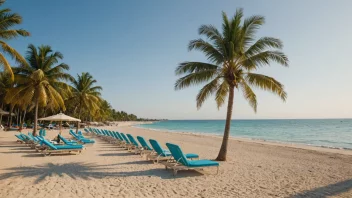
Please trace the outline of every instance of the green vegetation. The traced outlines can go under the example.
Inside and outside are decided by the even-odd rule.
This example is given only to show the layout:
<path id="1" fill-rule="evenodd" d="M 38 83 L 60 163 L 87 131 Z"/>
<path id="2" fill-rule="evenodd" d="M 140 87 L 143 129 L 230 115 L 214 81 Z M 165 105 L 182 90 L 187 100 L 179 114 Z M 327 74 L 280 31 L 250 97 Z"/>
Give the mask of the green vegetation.
<path id="1" fill-rule="evenodd" d="M 198 62 L 183 62 L 176 68 L 175 73 L 182 76 L 175 82 L 175 89 L 178 90 L 194 85 L 198 85 L 203 83 L 207 83 L 199 92 L 196 98 L 197 104 L 197 108 L 200 108 L 206 99 L 211 95 L 215 95 L 215 99 L 218 108 L 222 107 L 228 97 L 226 122 L 222 144 L 218 155 L 216 159 L 220 161 L 225 161 L 227 152 L 235 89 L 241 91 L 244 97 L 255 112 L 257 109 L 257 98 L 252 88 L 257 88 L 271 92 L 277 95 L 285 102 L 287 95 L 282 84 L 273 78 L 262 74 L 254 73 L 261 67 L 270 65 L 272 61 L 284 66 L 288 66 L 288 59 L 284 53 L 280 51 L 284 45 L 279 39 L 270 37 L 263 37 L 257 40 L 255 36 L 256 32 L 265 22 L 264 17 L 255 15 L 247 18 L 243 20 L 243 9 L 238 9 L 233 18 L 229 18 L 224 12 L 223 14 L 222 33 L 212 25 L 202 25 L 199 29 L 199 34 L 208 40 L 198 39 L 190 41 L 188 46 L 189 50 L 197 50 L 203 52 L 209 61 L 208 63 Z"/>

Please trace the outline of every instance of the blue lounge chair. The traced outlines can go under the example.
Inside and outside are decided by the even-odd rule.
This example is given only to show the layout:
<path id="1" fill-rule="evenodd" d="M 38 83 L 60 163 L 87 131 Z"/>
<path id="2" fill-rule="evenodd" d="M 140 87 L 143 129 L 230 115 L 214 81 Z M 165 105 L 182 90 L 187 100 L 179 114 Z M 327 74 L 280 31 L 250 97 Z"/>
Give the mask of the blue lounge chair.
<path id="1" fill-rule="evenodd" d="M 219 163 L 214 161 L 208 160 L 188 160 L 186 156 L 183 153 L 181 149 L 178 145 L 177 145 L 169 143 L 166 144 L 172 154 L 174 161 L 173 163 L 166 163 L 164 164 L 166 169 L 169 168 L 173 169 L 174 176 L 176 175 L 178 170 L 201 169 L 202 169 L 206 167 L 217 167 L 217 172 L 218 174 L 219 167 Z"/>
<path id="2" fill-rule="evenodd" d="M 15 142 L 24 143 L 25 143 L 25 139 L 19 134 L 20 135 L 14 135 L 19 139 Z"/>
<path id="3" fill-rule="evenodd" d="M 130 145 L 131 143 L 130 142 L 124 133 L 122 133 L 120 134 L 123 139 L 126 143 L 126 144 Z"/>
<path id="4" fill-rule="evenodd" d="M 71 130 L 69 133 L 76 139 L 81 142 L 85 144 L 88 144 L 95 143 L 95 141 L 91 139 L 84 138 L 84 136 L 78 135 Z"/>
<path id="5" fill-rule="evenodd" d="M 46 149 L 40 150 L 40 152 L 42 152 L 44 156 L 50 155 L 53 153 L 58 153 L 62 154 L 63 153 L 67 153 L 76 152 L 81 153 L 82 149 L 84 148 L 83 145 L 55 145 L 45 139 L 42 140 L 43 144 L 46 145 Z"/>
<path id="6" fill-rule="evenodd" d="M 152 152 L 153 152 L 153 150 L 147 143 L 143 137 L 139 136 L 137 136 L 137 140 L 140 142 L 141 146 L 142 146 L 141 155 L 146 154 L 146 153 L 149 154 Z"/>
<path id="7" fill-rule="evenodd" d="M 131 134 L 127 134 L 127 136 L 130 141 L 132 146 L 129 148 L 134 149 L 135 154 L 140 153 L 141 153 L 142 149 L 142 148 Z"/>
<path id="8" fill-rule="evenodd" d="M 60 138 L 60 140 L 62 140 L 65 144 L 70 145 L 78 144 L 76 141 L 72 140 L 68 140 L 61 135 L 59 133 L 58 138 Z"/>
<path id="9" fill-rule="evenodd" d="M 149 154 L 148 159 L 152 160 L 157 163 L 161 160 L 167 160 L 171 159 L 172 155 L 170 151 L 163 149 L 160 145 L 156 140 L 150 139 L 149 141 L 153 148 L 156 153 L 155 155 L 150 155 Z M 184 155 L 189 159 L 196 159 L 200 157 L 196 154 L 191 153 Z"/>

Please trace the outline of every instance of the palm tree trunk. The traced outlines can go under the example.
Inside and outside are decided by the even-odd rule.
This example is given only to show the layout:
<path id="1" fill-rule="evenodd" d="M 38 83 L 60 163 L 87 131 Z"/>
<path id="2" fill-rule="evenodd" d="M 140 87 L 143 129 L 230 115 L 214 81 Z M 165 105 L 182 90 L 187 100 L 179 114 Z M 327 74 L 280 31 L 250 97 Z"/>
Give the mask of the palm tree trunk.
<path id="1" fill-rule="evenodd" d="M 81 106 L 82 106 L 80 102 L 79 106 L 78 117 L 78 119 L 80 119 L 81 113 L 81 108 L 82 110 Z M 79 127 L 79 122 L 77 122 L 76 133 L 78 133 Z"/>
<path id="2" fill-rule="evenodd" d="M 33 132 L 33 136 L 36 136 L 37 134 L 36 135 L 37 131 L 38 117 L 38 110 L 39 102 L 37 98 L 35 109 L 35 114 L 34 123 Z"/>
<path id="3" fill-rule="evenodd" d="M 23 116 L 22 126 L 22 128 L 24 123 L 25 123 L 26 109 L 25 108 Z"/>
<path id="4" fill-rule="evenodd" d="M 230 129 L 232 114 L 233 107 L 234 93 L 234 86 L 230 86 L 229 93 L 228 103 L 227 112 L 226 122 L 225 127 L 222 144 L 218 155 L 216 159 L 218 161 L 226 161 L 227 149 L 228 145 L 228 141 L 229 137 Z"/>
<path id="5" fill-rule="evenodd" d="M 0 125 L 2 125 L 2 121 L 3 115 L 2 113 L 0 116 Z M 1 109 L 4 110 L 3 108 L 4 108 L 3 102 L 1 105 Z"/>
<path id="6" fill-rule="evenodd" d="M 20 113 L 19 115 L 19 109 L 17 109 L 16 119 L 16 123 L 18 127 L 19 125 L 19 121 L 18 123 L 19 117 Z"/>
<path id="7" fill-rule="evenodd" d="M 10 105 L 10 111 L 9 115 L 10 119 L 8 124 L 9 126 L 10 129 L 12 125 L 12 114 L 14 106 L 12 105 Z"/>

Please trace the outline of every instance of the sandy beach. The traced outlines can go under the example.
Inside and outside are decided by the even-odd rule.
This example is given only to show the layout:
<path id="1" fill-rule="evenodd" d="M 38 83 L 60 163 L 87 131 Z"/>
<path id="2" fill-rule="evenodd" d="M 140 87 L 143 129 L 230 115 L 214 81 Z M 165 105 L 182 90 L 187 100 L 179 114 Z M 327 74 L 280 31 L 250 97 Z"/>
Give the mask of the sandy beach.
<path id="1" fill-rule="evenodd" d="M 192 171 L 180 171 L 176 177 L 162 165 L 149 162 L 138 155 L 133 154 L 95 137 L 96 143 L 87 147 L 80 155 L 43 156 L 23 145 L 15 143 L 14 132 L 0 132 L 0 197 L 53 197 L 295 197 L 352 197 L 352 160 L 351 151 L 340 152 L 332 149 L 310 149 L 310 147 L 296 148 L 289 145 L 231 139 L 228 153 L 229 157 L 228 162 L 221 162 L 219 174 L 216 176 L 216 169 L 206 169 L 202 172 Z M 201 159 L 215 159 L 221 143 L 221 138 L 207 136 L 146 130 L 129 126 L 130 124 L 119 124 L 119 126 L 103 127 L 106 129 L 115 130 L 136 136 L 141 135 L 147 139 L 152 138 L 157 140 L 164 146 L 166 142 L 177 143 L 186 152 L 198 153 Z M 47 131 L 48 136 L 53 137 L 57 135 L 57 131 Z M 66 130 L 63 136 L 70 138 Z"/>

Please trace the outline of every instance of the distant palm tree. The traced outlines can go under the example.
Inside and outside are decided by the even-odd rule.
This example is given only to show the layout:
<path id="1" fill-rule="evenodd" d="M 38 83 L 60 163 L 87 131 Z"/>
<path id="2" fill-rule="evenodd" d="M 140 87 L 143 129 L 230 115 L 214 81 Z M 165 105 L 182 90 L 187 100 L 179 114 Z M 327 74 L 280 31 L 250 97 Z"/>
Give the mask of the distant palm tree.
<path id="1" fill-rule="evenodd" d="M 46 107 L 47 109 L 56 110 L 60 109 L 65 111 L 64 99 L 62 98 L 68 96 L 69 86 L 65 81 L 69 80 L 73 80 L 72 76 L 64 72 L 70 69 L 67 64 L 63 63 L 58 64 L 59 60 L 64 58 L 60 52 L 53 52 L 50 46 L 44 45 L 38 47 L 38 50 L 34 45 L 29 44 L 26 58 L 28 62 L 14 69 L 16 87 L 8 91 L 5 100 L 8 101 L 12 101 L 16 104 L 16 100 L 21 100 L 22 105 L 32 106 L 35 110 L 34 125 L 33 135 L 36 135 L 38 119 L 38 107 Z"/>
<path id="2" fill-rule="evenodd" d="M 0 9 L 0 46 L 1 50 L 0 55 L 0 65 L 4 67 L 5 72 L 9 73 L 11 77 L 12 81 L 13 79 L 13 73 L 11 67 L 9 63 L 5 57 L 4 54 L 8 54 L 18 62 L 23 64 L 26 62 L 24 58 L 13 48 L 9 46 L 6 42 L 7 41 L 11 39 L 15 38 L 19 36 L 28 36 L 31 34 L 30 33 L 22 29 L 9 29 L 13 26 L 22 23 L 22 17 L 19 15 L 15 13 L 11 13 L 11 9 L 3 8 L 5 9 Z M 5 0 L 0 0 L 0 6 L 4 5 Z"/>
<path id="3" fill-rule="evenodd" d="M 100 86 L 95 86 L 95 85 L 97 81 L 87 72 L 83 72 L 81 75 L 77 75 L 77 80 L 75 79 L 72 80 L 73 85 L 72 88 L 72 96 L 68 100 L 78 108 L 78 116 L 79 120 L 81 118 L 82 108 L 86 109 L 89 112 L 93 112 L 97 109 L 99 109 L 100 99 L 102 87 Z M 77 125 L 77 129 L 78 131 L 78 127 Z"/>
<path id="4" fill-rule="evenodd" d="M 279 51 L 283 46 L 282 42 L 278 39 L 270 37 L 262 37 L 256 41 L 255 35 L 257 31 L 264 23 L 264 17 L 260 16 L 252 16 L 245 19 L 242 23 L 243 13 L 243 9 L 238 9 L 233 18 L 229 19 L 223 11 L 222 15 L 223 19 L 222 29 L 222 33 L 212 25 L 202 25 L 199 29 L 199 34 L 206 37 L 208 40 L 199 39 L 190 41 L 188 48 L 191 50 L 198 50 L 204 53 L 210 63 L 196 62 L 183 62 L 175 70 L 176 75 L 185 75 L 175 82 L 175 89 L 179 90 L 190 86 L 208 82 L 200 91 L 197 96 L 197 107 L 200 108 L 205 100 L 211 95 L 215 93 L 215 100 L 219 109 L 224 104 L 228 95 L 228 100 L 226 122 L 222 144 L 216 160 L 225 161 L 226 157 L 233 105 L 234 93 L 235 88 L 242 91 L 245 98 L 256 112 L 257 108 L 257 98 L 251 87 L 258 88 L 272 92 L 277 95 L 285 102 L 287 95 L 282 84 L 273 78 L 265 75 L 252 73 L 263 66 L 269 65 L 271 61 L 275 62 L 284 66 L 288 66 L 288 59 L 284 53 Z"/>

